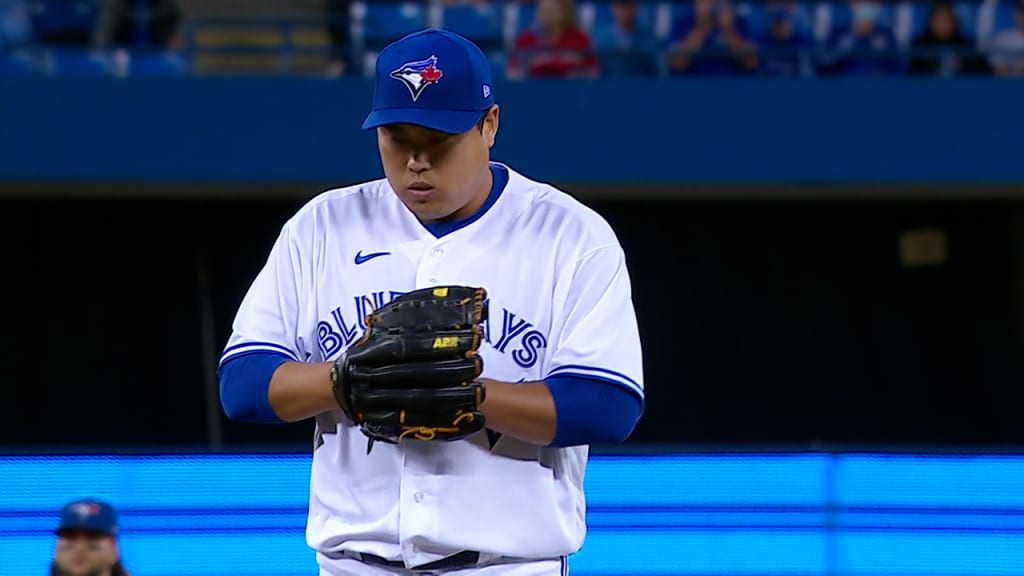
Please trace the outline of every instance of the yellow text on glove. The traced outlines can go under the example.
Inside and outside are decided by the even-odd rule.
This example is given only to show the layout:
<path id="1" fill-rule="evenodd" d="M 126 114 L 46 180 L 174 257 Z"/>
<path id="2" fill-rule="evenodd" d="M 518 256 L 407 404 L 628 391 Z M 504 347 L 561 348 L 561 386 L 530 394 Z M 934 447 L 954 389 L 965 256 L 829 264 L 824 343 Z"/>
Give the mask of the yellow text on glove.
<path id="1" fill-rule="evenodd" d="M 453 348 L 458 346 L 459 340 L 457 336 L 442 336 L 435 338 L 432 348 L 437 349 Z"/>

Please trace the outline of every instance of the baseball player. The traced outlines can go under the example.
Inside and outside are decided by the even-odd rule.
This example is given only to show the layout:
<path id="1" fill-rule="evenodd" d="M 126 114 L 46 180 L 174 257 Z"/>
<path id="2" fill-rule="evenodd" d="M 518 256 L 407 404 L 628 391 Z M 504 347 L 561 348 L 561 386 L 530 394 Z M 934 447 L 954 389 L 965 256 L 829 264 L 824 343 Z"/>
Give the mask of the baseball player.
<path id="1" fill-rule="evenodd" d="M 378 56 L 372 107 L 362 128 L 375 130 L 385 178 L 321 193 L 289 219 L 240 306 L 218 370 L 224 411 L 236 421 L 273 423 L 316 419 L 306 540 L 316 552 L 321 576 L 418 574 L 530 576 L 567 574 L 567 557 L 581 548 L 586 532 L 583 481 L 590 443 L 620 442 L 630 435 L 644 408 L 640 342 L 624 255 L 616 236 L 603 218 L 555 187 L 534 181 L 489 158 L 500 124 L 488 60 L 477 46 L 453 32 L 429 29 L 410 34 L 386 47 Z"/>

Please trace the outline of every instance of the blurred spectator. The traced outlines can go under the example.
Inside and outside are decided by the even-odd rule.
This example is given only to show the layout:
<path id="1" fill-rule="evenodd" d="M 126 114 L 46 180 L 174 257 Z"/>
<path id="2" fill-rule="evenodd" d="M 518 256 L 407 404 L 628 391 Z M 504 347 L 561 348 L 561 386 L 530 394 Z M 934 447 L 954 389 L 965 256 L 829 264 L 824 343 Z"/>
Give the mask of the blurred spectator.
<path id="1" fill-rule="evenodd" d="M 508 1 L 504 0 L 431 0 L 438 10 L 427 19 L 434 22 L 438 18 L 444 28 L 468 38 L 476 44 L 490 57 L 504 57 L 507 46 L 504 27 Z"/>
<path id="2" fill-rule="evenodd" d="M 911 47 L 914 53 L 909 69 L 910 74 L 947 77 L 959 74 L 984 74 L 990 71 L 987 62 L 979 54 L 971 55 L 975 44 L 962 34 L 959 21 L 952 2 L 948 0 L 940 0 L 935 3 L 929 16 L 927 28 L 922 34 L 913 40 Z"/>
<path id="3" fill-rule="evenodd" d="M 989 61 L 997 76 L 1024 76 L 1024 0 L 1020 0 L 1017 4 L 1015 11 L 1015 26 L 1009 29 L 1000 31 L 993 37 L 989 46 L 990 54 Z"/>
<path id="4" fill-rule="evenodd" d="M 121 563 L 118 542 L 118 520 L 116 511 L 110 504 L 96 499 L 86 499 L 68 503 L 62 509 L 60 515 L 60 523 L 55 531 L 57 540 L 51 565 L 50 576 L 128 576 L 128 572 Z"/>
<path id="5" fill-rule="evenodd" d="M 693 11 L 677 19 L 669 36 L 670 49 L 673 53 L 669 55 L 667 62 L 670 73 L 674 75 L 681 74 L 708 75 L 741 73 L 755 70 L 759 64 L 754 45 L 746 39 L 746 23 L 737 17 L 731 0 L 693 0 Z"/>
<path id="6" fill-rule="evenodd" d="M 601 65 L 601 73 L 605 76 L 651 76 L 657 73 L 656 51 L 658 47 L 653 24 L 653 7 L 649 4 L 642 4 L 637 0 L 613 0 L 609 6 L 612 16 L 612 22 L 595 28 L 592 33 L 594 47 L 597 52 Z"/>
<path id="7" fill-rule="evenodd" d="M 350 28 L 351 24 L 350 11 L 351 0 L 327 0 L 326 7 L 327 28 L 330 40 L 330 61 L 327 72 L 328 77 L 334 78 L 342 76 L 350 70 Z"/>
<path id="8" fill-rule="evenodd" d="M 852 22 L 849 27 L 838 29 L 831 34 L 826 43 L 826 56 L 821 62 L 819 72 L 828 74 L 851 75 L 887 75 L 902 72 L 902 65 L 896 37 L 890 24 L 882 21 L 882 3 L 875 0 L 850 0 Z"/>
<path id="9" fill-rule="evenodd" d="M 31 21 L 25 0 L 0 0 L 0 51 L 29 42 L 32 36 Z"/>
<path id="10" fill-rule="evenodd" d="M 536 22 L 520 34 L 515 41 L 515 49 L 508 59 L 507 72 L 510 78 L 517 79 L 525 77 L 595 77 L 598 72 L 597 60 L 591 50 L 590 37 L 576 24 L 576 8 L 573 0 L 538 0 Z"/>
<path id="11" fill-rule="evenodd" d="M 52 46 L 82 48 L 89 46 L 95 26 L 96 3 L 100 0 L 85 1 L 67 0 L 28 0 L 33 26 L 33 42 Z"/>
<path id="12" fill-rule="evenodd" d="M 172 49 L 180 48 L 183 43 L 180 33 L 182 15 L 177 0 L 101 0 L 101 8 L 91 42 L 95 48 L 117 47 L 130 49 L 141 48 Z"/>
<path id="13" fill-rule="evenodd" d="M 808 23 L 798 3 L 794 0 L 770 0 L 767 6 L 770 26 L 758 40 L 759 53 L 762 73 L 770 76 L 787 77 L 805 77 L 814 74 L 808 53 L 813 46 L 813 41 Z"/>

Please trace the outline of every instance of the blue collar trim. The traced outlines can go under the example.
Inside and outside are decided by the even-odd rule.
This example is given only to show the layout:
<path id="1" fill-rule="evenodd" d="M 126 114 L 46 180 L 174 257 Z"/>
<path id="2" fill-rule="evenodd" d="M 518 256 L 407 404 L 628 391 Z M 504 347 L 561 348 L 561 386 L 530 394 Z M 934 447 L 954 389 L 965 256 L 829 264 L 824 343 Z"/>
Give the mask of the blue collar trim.
<path id="1" fill-rule="evenodd" d="M 436 238 L 440 238 L 471 224 L 484 215 L 494 204 L 500 196 L 507 184 L 509 179 L 508 169 L 503 166 L 493 163 L 489 165 L 492 173 L 492 187 L 487 198 L 482 206 L 473 214 L 465 218 L 453 221 L 432 223 L 423 223 L 424 227 Z"/>

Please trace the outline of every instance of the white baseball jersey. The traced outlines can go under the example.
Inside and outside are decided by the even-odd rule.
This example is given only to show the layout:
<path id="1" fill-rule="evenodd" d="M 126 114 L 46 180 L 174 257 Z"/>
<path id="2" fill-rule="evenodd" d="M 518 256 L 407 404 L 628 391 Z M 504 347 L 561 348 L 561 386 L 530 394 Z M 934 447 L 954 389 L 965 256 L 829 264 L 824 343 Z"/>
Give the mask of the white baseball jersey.
<path id="1" fill-rule="evenodd" d="M 615 235 L 603 218 L 568 195 L 495 163 L 491 168 L 508 171 L 508 183 L 496 201 L 469 224 L 437 238 L 402 204 L 385 179 L 321 193 L 286 222 L 267 262 L 241 303 L 222 361 L 252 351 L 279 352 L 304 363 L 333 360 L 363 333 L 366 313 L 407 291 L 442 284 L 481 286 L 488 291 L 489 320 L 484 324 L 483 377 L 509 382 L 536 381 L 555 375 L 576 375 L 608 381 L 643 396 L 641 349 L 624 254 Z M 399 446 L 377 442 L 367 456 L 367 438 L 338 411 L 318 417 L 312 468 L 307 540 L 323 564 L 343 551 L 367 553 L 418 565 L 464 550 L 517 558 L 557 558 L 579 550 L 585 535 L 585 503 L 582 489 L 588 447 L 542 448 L 503 436 L 492 446 L 486 432 L 456 442 L 405 441 Z"/>

